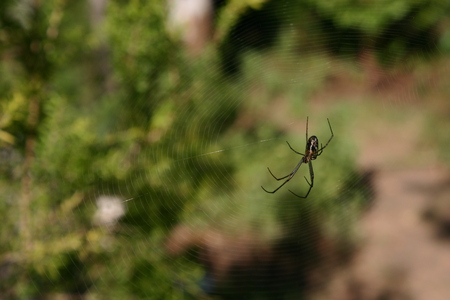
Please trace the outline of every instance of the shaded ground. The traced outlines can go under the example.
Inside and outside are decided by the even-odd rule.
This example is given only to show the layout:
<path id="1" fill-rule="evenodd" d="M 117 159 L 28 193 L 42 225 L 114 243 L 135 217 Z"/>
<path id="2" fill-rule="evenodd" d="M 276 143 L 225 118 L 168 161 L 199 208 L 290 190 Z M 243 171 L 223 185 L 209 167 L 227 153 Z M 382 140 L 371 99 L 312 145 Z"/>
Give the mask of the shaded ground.
<path id="1" fill-rule="evenodd" d="M 375 170 L 373 185 L 375 193 L 374 204 L 361 220 L 359 226 L 362 242 L 350 265 L 337 273 L 326 292 L 320 292 L 316 299 L 429 299 L 438 300 L 450 299 L 450 198 L 450 174 L 439 162 L 433 147 L 420 147 L 420 140 L 423 117 L 408 114 L 406 120 L 396 125 L 380 123 L 372 126 L 373 132 L 368 136 L 360 135 L 363 145 L 359 161 L 360 167 Z"/>
<path id="2" fill-rule="evenodd" d="M 448 173 L 435 169 L 423 169 L 419 170 L 380 171 L 375 178 L 374 182 L 377 193 L 375 204 L 361 221 L 361 233 L 363 237 L 362 245 L 348 269 L 339 272 L 331 284 L 329 289 L 326 293 L 329 299 L 450 299 L 450 243 L 444 239 L 438 239 L 433 223 L 427 222 L 424 217 L 424 213 L 428 208 L 433 207 L 432 192 L 448 180 Z M 446 190 L 444 197 L 450 200 L 450 194 Z"/>
<path id="3" fill-rule="evenodd" d="M 373 185 L 375 195 L 374 204 L 358 223 L 362 241 L 360 247 L 349 265 L 336 273 L 327 289 L 320 291 L 310 298 L 315 299 L 375 300 L 426 299 L 438 300 L 450 299 L 450 173 L 438 159 L 433 137 L 423 141 L 423 130 L 427 113 L 432 117 L 431 99 L 418 99 L 417 87 L 421 80 L 399 76 L 392 76 L 390 85 L 380 85 L 381 82 L 387 82 L 379 72 L 368 65 L 369 73 L 376 76 L 366 76 L 373 83 L 363 86 L 358 90 L 345 89 L 346 83 L 336 83 L 329 89 L 316 96 L 318 100 L 330 97 L 330 90 L 336 89 L 351 98 L 364 94 L 378 94 L 378 111 L 374 110 L 373 115 L 355 116 L 358 124 L 372 123 L 355 128 L 355 135 L 362 146 L 358 162 L 362 169 L 374 170 Z M 398 118 L 393 122 L 386 121 L 390 108 L 399 109 Z M 374 88 L 371 92 L 366 88 L 370 86 Z M 397 104 L 391 101 L 397 98 Z"/>

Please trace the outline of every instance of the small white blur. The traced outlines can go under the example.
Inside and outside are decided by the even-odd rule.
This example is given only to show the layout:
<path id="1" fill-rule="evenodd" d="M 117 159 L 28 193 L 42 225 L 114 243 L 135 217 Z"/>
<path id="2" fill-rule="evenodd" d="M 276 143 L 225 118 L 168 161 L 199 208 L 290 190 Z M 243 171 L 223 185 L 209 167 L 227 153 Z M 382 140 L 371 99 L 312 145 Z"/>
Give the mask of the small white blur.
<path id="1" fill-rule="evenodd" d="M 114 226 L 118 221 L 125 213 L 125 208 L 122 200 L 115 196 L 100 196 L 97 200 L 97 209 L 94 216 L 93 220 L 94 224 L 101 226 L 105 226 L 110 227 Z"/>

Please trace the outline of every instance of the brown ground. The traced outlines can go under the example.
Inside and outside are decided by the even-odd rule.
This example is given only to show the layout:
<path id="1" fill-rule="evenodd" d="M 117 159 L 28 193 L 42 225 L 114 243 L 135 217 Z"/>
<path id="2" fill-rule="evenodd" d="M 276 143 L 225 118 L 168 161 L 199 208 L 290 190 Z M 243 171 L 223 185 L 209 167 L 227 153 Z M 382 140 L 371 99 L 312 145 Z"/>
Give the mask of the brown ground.
<path id="1" fill-rule="evenodd" d="M 430 99 L 418 99 L 416 91 L 417 84 L 411 76 L 393 75 L 373 76 L 379 82 L 365 85 L 356 90 L 345 87 L 354 86 L 343 80 L 333 80 L 331 86 L 314 97 L 313 106 L 317 111 L 323 111 L 330 103 L 330 99 L 350 99 L 367 98 L 369 94 L 379 102 L 373 113 L 355 117 L 353 136 L 361 147 L 358 160 L 360 169 L 373 171 L 374 204 L 360 221 L 358 227 L 361 238 L 361 245 L 349 265 L 337 271 L 327 288 L 312 296 L 311 299 L 363 300 L 450 300 L 450 172 L 439 160 L 432 136 L 429 140 L 423 140 L 427 114 L 432 116 L 434 110 L 429 107 Z M 391 109 L 398 112 L 400 120 L 390 120 L 389 113 Z"/>
<path id="2" fill-rule="evenodd" d="M 361 233 L 363 240 L 361 248 L 348 268 L 337 273 L 326 294 L 326 299 L 450 299 L 450 243 L 443 238 L 437 238 L 435 227 L 424 219 L 424 214 L 432 204 L 431 199 L 432 191 L 437 189 L 448 181 L 448 173 L 435 169 L 417 169 L 419 170 L 380 171 L 374 179 L 376 194 L 375 204 L 361 221 Z M 450 200 L 450 194 L 448 190 L 441 194 L 442 199 Z"/>
<path id="3" fill-rule="evenodd" d="M 420 142 L 431 145 L 433 141 L 420 141 L 424 117 L 419 114 L 405 112 L 408 116 L 403 124 L 372 124 L 368 130 L 356 129 L 363 145 L 359 161 L 360 168 L 374 170 L 373 186 L 375 193 L 374 204 L 360 221 L 359 226 L 362 241 L 361 246 L 349 266 L 337 272 L 326 291 L 319 292 L 313 299 L 378 300 L 422 299 L 439 300 L 450 299 L 450 173 L 439 162 L 434 147 L 420 147 Z M 393 104 L 384 103 L 388 106 Z"/>

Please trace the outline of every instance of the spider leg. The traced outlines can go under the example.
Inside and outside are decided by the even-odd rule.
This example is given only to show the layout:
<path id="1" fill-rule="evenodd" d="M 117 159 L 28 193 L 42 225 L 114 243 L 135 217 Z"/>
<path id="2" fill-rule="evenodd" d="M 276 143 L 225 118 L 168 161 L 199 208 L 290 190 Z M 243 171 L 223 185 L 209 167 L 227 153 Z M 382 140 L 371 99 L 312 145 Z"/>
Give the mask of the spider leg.
<path id="1" fill-rule="evenodd" d="M 273 191 L 270 191 L 266 190 L 262 185 L 261 187 L 265 192 L 270 193 L 274 193 L 277 191 L 288 182 L 292 179 L 300 167 L 303 162 L 303 157 L 294 169 L 290 174 L 284 177 L 280 178 L 275 177 L 272 173 L 268 167 L 268 169 L 272 176 L 277 180 L 281 180 L 285 178 L 287 178 L 280 186 Z"/>
<path id="2" fill-rule="evenodd" d="M 291 150 L 300 155 L 304 156 L 304 154 L 303 154 L 299 152 L 298 152 L 292 148 L 288 141 L 286 141 L 286 142 L 290 148 Z"/>
<path id="3" fill-rule="evenodd" d="M 330 123 L 328 117 L 327 119 L 331 133 L 331 137 L 330 138 L 325 145 L 324 147 L 323 145 L 323 148 L 321 143 L 321 147 L 318 151 L 318 152 L 322 153 L 321 150 L 322 152 L 324 148 L 327 147 L 327 146 L 334 136 L 334 134 Z"/>
<path id="4" fill-rule="evenodd" d="M 323 151 L 323 149 L 319 149 L 317 152 L 316 157 L 321 155 Z"/>
<path id="5" fill-rule="evenodd" d="M 323 148 L 321 143 L 321 149 L 320 147 L 317 151 L 316 157 L 321 155 L 323 151 Z"/>
<path id="6" fill-rule="evenodd" d="M 265 192 L 270 193 L 275 193 L 277 191 L 288 182 L 293 178 L 291 177 L 290 177 L 277 188 L 274 191 L 270 191 L 266 190 L 262 185 L 261 187 Z"/>
<path id="7" fill-rule="evenodd" d="M 305 196 L 300 196 L 290 190 L 289 191 L 296 196 L 300 198 L 307 198 L 309 194 L 313 187 L 314 183 L 314 172 L 312 164 L 312 162 L 309 162 L 309 166 L 310 176 L 311 183 L 308 181 L 306 177 L 305 178 L 305 179 L 309 185 L 309 189 Z"/>
<path id="8" fill-rule="evenodd" d="M 278 178 L 271 172 L 269 168 L 267 168 L 270 173 L 275 179 L 279 181 L 280 180 L 284 179 L 290 176 L 291 175 L 293 174 L 291 173 L 283 177 L 279 178 Z"/>
<path id="9" fill-rule="evenodd" d="M 305 175 L 304 177 L 309 186 L 311 186 L 311 184 L 307 179 Z"/>
<path id="10" fill-rule="evenodd" d="M 306 129 L 306 144 L 308 141 L 308 118 L 309 118 L 307 115 Z"/>

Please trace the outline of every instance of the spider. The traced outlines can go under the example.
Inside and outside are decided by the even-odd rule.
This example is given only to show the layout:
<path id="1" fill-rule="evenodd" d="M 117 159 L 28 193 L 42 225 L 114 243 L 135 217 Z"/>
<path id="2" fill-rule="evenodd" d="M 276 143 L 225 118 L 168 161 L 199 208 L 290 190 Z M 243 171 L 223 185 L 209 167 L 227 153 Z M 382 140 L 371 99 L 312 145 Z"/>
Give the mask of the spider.
<path id="1" fill-rule="evenodd" d="M 312 160 L 314 160 L 321 155 L 323 151 L 327 146 L 334 136 L 331 125 L 328 118 L 327 119 L 331 133 L 331 136 L 327 143 L 323 147 L 320 143 L 320 149 L 318 148 L 319 142 L 317 136 L 312 136 L 308 138 L 308 118 L 307 116 L 306 129 L 306 141 L 305 154 L 300 153 L 293 149 L 290 144 L 286 141 L 291 150 L 298 154 L 303 156 L 297 165 L 291 173 L 283 177 L 278 178 L 268 169 L 271 175 L 278 181 L 282 180 L 287 178 L 280 186 L 273 191 L 268 191 L 262 186 L 261 186 L 264 191 L 268 193 L 274 193 L 277 191 L 293 178 L 296 173 L 302 164 L 303 163 L 309 164 L 309 169 L 311 184 L 305 176 L 305 179 L 309 186 L 309 189 L 305 196 L 300 196 L 290 190 L 289 191 L 296 196 L 300 198 L 307 198 L 314 184 L 314 172 L 312 164 Z"/>

